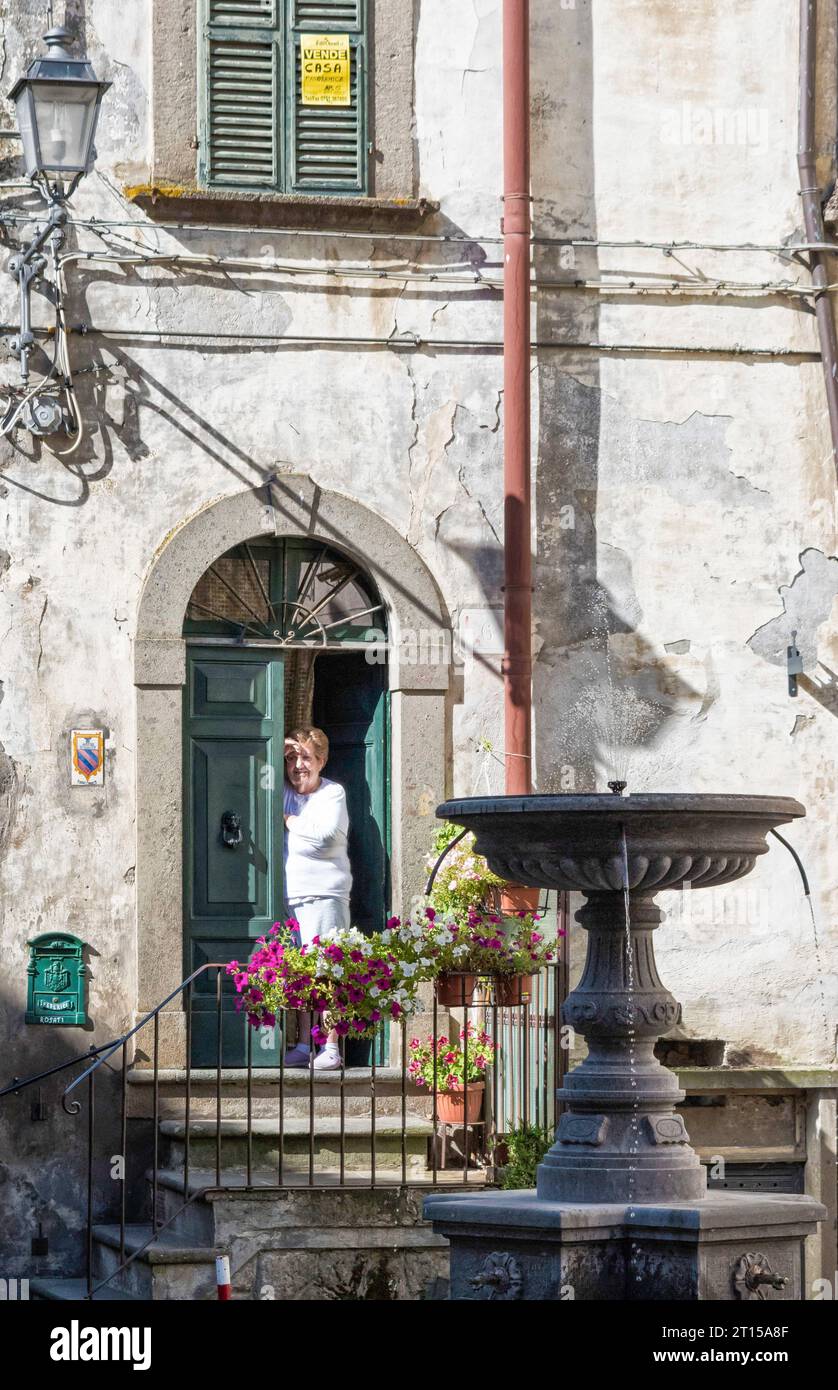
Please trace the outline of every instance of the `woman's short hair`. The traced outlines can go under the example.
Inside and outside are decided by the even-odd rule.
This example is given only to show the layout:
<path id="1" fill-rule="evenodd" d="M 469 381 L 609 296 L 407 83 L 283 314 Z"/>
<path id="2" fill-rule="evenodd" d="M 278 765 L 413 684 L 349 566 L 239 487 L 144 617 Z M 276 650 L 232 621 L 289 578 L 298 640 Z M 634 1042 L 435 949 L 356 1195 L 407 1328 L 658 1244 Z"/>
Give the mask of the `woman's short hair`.
<path id="1" fill-rule="evenodd" d="M 324 762 L 328 760 L 329 752 L 329 740 L 324 731 L 314 726 L 305 726 L 293 730 L 286 734 L 286 743 L 290 741 L 311 749 L 317 757 L 321 758 Z"/>

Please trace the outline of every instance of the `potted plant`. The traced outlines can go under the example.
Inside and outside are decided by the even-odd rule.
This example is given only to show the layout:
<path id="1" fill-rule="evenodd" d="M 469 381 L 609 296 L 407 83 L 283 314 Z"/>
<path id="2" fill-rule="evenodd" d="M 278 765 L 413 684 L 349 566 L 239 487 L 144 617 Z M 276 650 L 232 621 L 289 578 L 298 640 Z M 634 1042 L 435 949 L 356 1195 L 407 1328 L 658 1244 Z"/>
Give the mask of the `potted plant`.
<path id="1" fill-rule="evenodd" d="M 459 926 L 465 926 L 471 913 L 498 908 L 503 880 L 491 872 L 484 857 L 476 853 L 474 835 L 469 833 L 454 847 L 439 867 L 433 886 L 430 901 L 433 910 L 452 918 Z M 448 1007 L 465 1007 L 473 998 L 477 985 L 477 973 L 452 957 L 444 962 L 438 962 L 437 997 L 439 1003 Z M 427 867 L 435 866 L 440 855 L 461 832 L 457 825 L 446 821 L 437 829 Z"/>
<path id="2" fill-rule="evenodd" d="M 439 856 L 461 831 L 453 822 L 443 822 L 436 834 L 428 865 L 437 869 L 429 901 L 431 925 L 439 915 L 450 927 L 450 939 L 436 951 L 437 1000 L 446 1007 L 465 1006 L 472 1002 L 480 975 L 492 976 L 496 1003 L 505 1006 L 518 1006 L 532 986 L 531 978 L 555 956 L 535 927 L 540 917 L 524 900 L 532 890 L 520 890 L 521 905 L 503 914 L 501 907 L 501 891 L 505 882 L 491 871 L 485 858 L 475 852 L 475 839 L 471 833 L 463 837 L 439 865 Z"/>
<path id="3" fill-rule="evenodd" d="M 430 903 L 440 914 L 452 914 L 456 919 L 464 922 L 470 910 L 497 908 L 500 902 L 500 893 L 505 881 L 493 873 L 489 868 L 486 859 L 475 852 L 475 837 L 470 831 L 450 852 L 439 866 L 430 895 Z M 461 832 L 461 827 L 446 821 L 439 828 L 433 841 L 432 850 L 426 862 L 429 869 L 435 866 L 441 854 Z"/>
<path id="4" fill-rule="evenodd" d="M 428 902 L 417 907 L 411 916 L 403 921 L 396 917 L 389 919 L 382 939 L 403 958 L 402 968 L 417 980 L 435 980 L 438 1002 L 450 1006 L 470 1003 L 477 983 L 477 978 L 465 961 L 470 948 L 461 928 L 459 916 L 452 910 L 439 911 Z"/>
<path id="5" fill-rule="evenodd" d="M 522 908 L 515 915 L 518 923 L 507 936 L 503 959 L 497 961 L 493 982 L 495 1003 L 505 1007 L 521 1006 L 527 995 L 532 995 L 537 973 L 555 958 L 555 950 L 551 948 L 543 933 L 537 930 L 538 916 Z M 558 935 L 564 935 L 564 931 L 560 929 Z"/>
<path id="6" fill-rule="evenodd" d="M 477 1122 L 481 1116 L 485 1086 L 485 1071 L 495 1060 L 496 1050 L 489 1035 L 469 1022 L 460 1034 L 456 1043 L 443 1034 L 436 1037 L 430 1036 L 423 1042 L 416 1038 L 410 1040 L 407 1073 L 419 1088 L 432 1092 L 436 1087 L 436 1114 L 440 1121 L 461 1125 Z"/>
<path id="7" fill-rule="evenodd" d="M 496 1002 L 507 1006 L 520 1004 L 524 993 L 531 988 L 530 979 L 555 957 L 555 950 L 537 928 L 538 918 L 523 909 L 513 918 L 504 919 L 498 912 L 487 912 L 471 908 L 463 920 L 450 916 L 444 920 L 442 933 L 434 932 L 434 958 L 437 975 L 437 997 L 440 1003 L 450 1006 L 465 1005 L 471 1001 L 479 977 L 488 976 L 492 978 Z M 437 927 L 433 910 L 432 925 Z"/>

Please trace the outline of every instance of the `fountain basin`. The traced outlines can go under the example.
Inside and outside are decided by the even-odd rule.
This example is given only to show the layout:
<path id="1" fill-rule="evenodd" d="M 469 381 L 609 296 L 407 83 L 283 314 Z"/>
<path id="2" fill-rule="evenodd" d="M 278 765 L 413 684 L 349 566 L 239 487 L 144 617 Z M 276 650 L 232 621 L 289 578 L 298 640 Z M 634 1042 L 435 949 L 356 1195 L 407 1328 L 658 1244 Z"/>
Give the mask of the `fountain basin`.
<path id="1" fill-rule="evenodd" d="M 746 795 L 662 794 L 628 795 L 592 794 L 476 797 L 447 801 L 437 808 L 437 815 L 467 827 L 475 834 L 477 851 L 486 857 L 493 872 L 511 882 L 566 891 L 622 893 L 624 886 L 623 828 L 626 834 L 629 891 L 645 894 L 676 888 L 688 882 L 695 888 L 725 884 L 745 876 L 768 848 L 766 837 L 770 830 L 806 814 L 803 805 L 791 798 Z"/>

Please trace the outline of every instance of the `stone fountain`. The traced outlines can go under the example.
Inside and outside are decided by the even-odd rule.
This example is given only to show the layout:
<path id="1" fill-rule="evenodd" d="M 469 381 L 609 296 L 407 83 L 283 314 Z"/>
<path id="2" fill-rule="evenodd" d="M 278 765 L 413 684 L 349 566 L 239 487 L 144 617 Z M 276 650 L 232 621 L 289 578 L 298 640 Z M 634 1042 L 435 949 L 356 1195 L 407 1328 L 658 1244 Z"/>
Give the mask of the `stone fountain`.
<path id="1" fill-rule="evenodd" d="M 652 936 L 663 920 L 654 896 L 665 889 L 715 887 L 743 878 L 767 849 L 767 832 L 806 813 L 800 803 L 784 797 L 700 795 L 623 795 L 613 794 L 472 798 L 445 802 L 436 814 L 470 829 L 494 873 L 515 884 L 579 892 L 587 899 L 576 917 L 587 933 L 587 956 L 582 978 L 563 1006 L 562 1020 L 585 1038 L 589 1054 L 568 1076 L 558 1095 L 563 1107 L 554 1145 L 539 1167 L 536 1191 L 435 1196 L 425 1199 L 425 1214 L 451 1243 L 451 1298 L 601 1299 L 804 1298 L 803 1237 L 814 1233 L 826 1210 L 808 1196 L 707 1192 L 705 1173 L 676 1105 L 685 1098 L 676 1078 L 654 1055 L 654 1043 L 679 1023 L 682 1009 L 658 977 Z"/>

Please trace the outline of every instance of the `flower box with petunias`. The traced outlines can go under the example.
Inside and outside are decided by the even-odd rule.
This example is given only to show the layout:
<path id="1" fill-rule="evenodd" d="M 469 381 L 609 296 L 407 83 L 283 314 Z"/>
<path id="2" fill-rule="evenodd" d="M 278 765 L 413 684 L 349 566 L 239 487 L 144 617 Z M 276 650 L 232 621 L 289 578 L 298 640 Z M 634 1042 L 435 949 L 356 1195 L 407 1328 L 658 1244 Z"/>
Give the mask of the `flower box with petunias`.
<path id="1" fill-rule="evenodd" d="M 371 1038 L 385 1019 L 397 1022 L 416 1011 L 419 980 L 429 977 L 414 943 L 397 953 L 391 931 L 366 936 L 355 927 L 339 932 L 325 942 L 315 938 L 310 947 L 296 945 L 292 934 L 297 925 L 293 918 L 276 925 L 257 943 L 260 948 L 246 965 L 233 960 L 227 967 L 239 995 L 239 1008 L 244 1008 L 253 1027 L 273 1026 L 280 1010 L 305 1010 L 324 1015 L 340 1037 Z M 311 1029 L 315 1042 L 325 1041 L 327 1031 L 321 1025 Z"/>
<path id="2" fill-rule="evenodd" d="M 522 1003 L 527 992 L 525 984 L 556 958 L 556 945 L 537 929 L 540 919 L 537 915 L 525 910 L 505 916 L 493 911 L 470 909 L 465 918 L 449 916 L 443 919 L 442 932 L 446 939 L 438 948 L 435 957 L 438 1001 L 448 1005 L 466 1005 L 473 996 L 479 977 L 492 977 L 497 1002 L 514 1006 Z M 434 942 L 439 942 L 440 932 L 433 931 Z"/>

